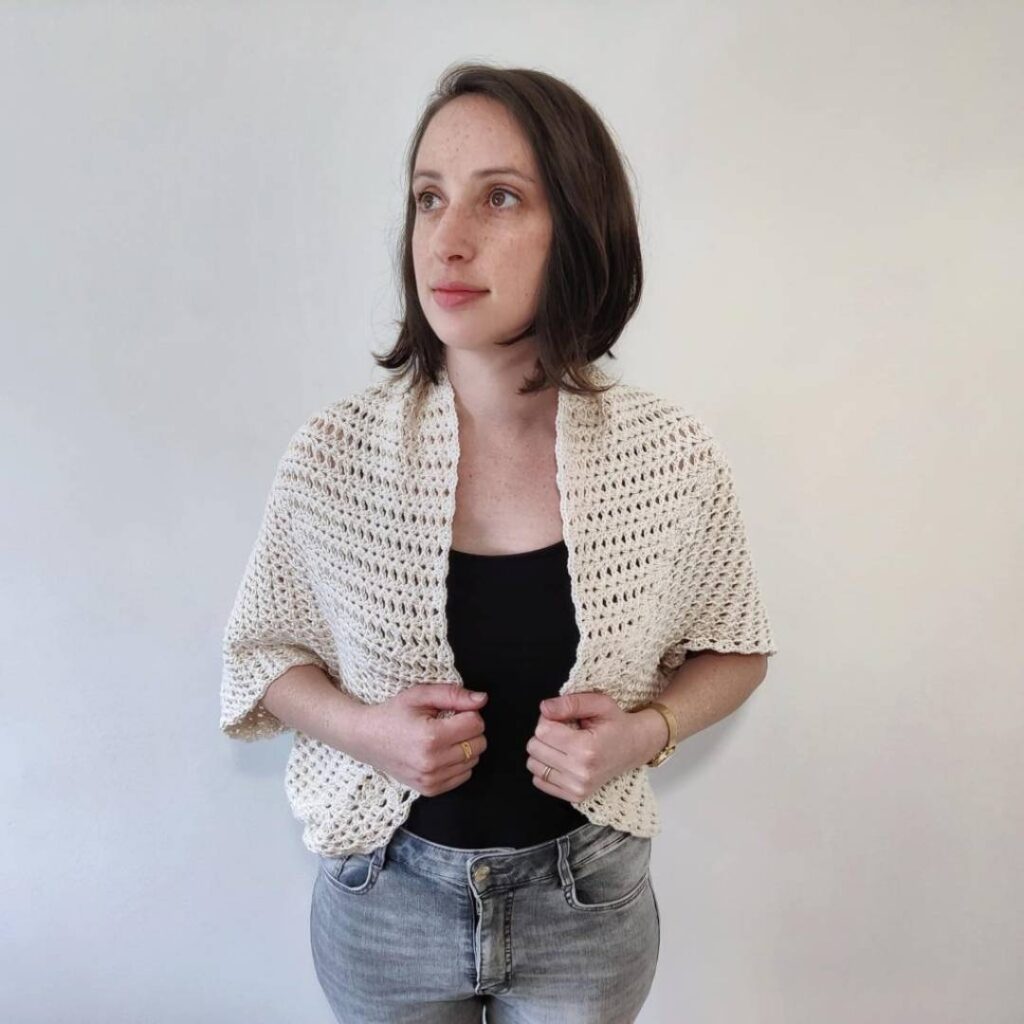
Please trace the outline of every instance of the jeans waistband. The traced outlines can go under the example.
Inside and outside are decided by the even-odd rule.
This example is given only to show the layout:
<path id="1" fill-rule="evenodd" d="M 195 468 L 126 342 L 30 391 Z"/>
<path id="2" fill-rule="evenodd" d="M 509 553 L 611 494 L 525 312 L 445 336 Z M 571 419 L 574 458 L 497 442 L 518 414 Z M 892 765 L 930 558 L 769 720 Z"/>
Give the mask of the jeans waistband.
<path id="1" fill-rule="evenodd" d="M 416 872 L 457 883 L 463 883 L 470 877 L 478 878 L 489 877 L 491 885 L 518 885 L 560 875 L 559 860 L 577 864 L 597 855 L 612 845 L 629 840 L 639 843 L 650 843 L 649 839 L 637 837 L 608 825 L 598 825 L 588 822 L 565 834 L 533 846 L 521 848 L 505 847 L 466 849 L 445 846 L 422 838 L 400 826 L 386 845 L 379 847 L 369 855 L 378 869 L 385 859 L 397 860 Z"/>

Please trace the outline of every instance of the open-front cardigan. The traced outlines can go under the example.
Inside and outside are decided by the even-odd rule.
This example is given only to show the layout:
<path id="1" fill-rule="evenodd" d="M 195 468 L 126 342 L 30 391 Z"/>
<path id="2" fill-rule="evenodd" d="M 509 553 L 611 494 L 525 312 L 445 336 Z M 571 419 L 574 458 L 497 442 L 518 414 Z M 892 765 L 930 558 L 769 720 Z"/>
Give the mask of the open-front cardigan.
<path id="1" fill-rule="evenodd" d="M 342 690 L 366 704 L 385 701 L 412 684 L 460 681 L 447 637 L 446 590 L 459 458 L 458 423 L 452 386 L 444 369 L 438 383 L 411 387 L 406 379 L 390 378 L 324 407 L 296 430 L 277 466 L 258 534 L 224 632 L 220 727 L 228 736 L 248 741 L 273 736 L 286 729 L 260 702 L 270 684 L 293 665 L 318 664 Z M 556 418 L 556 475 L 572 595 L 581 641 L 560 693 L 603 691 L 629 711 L 657 698 L 688 650 L 774 654 L 775 649 L 728 460 L 703 422 L 667 400 L 594 368 L 595 380 L 614 387 L 600 395 L 559 394 Z M 329 856 L 370 851 L 388 841 L 420 794 L 385 772 L 296 730 L 285 773 L 285 792 L 309 850 Z M 574 807 L 592 821 L 645 837 L 657 835 L 662 825 L 645 766 L 617 775 Z"/>

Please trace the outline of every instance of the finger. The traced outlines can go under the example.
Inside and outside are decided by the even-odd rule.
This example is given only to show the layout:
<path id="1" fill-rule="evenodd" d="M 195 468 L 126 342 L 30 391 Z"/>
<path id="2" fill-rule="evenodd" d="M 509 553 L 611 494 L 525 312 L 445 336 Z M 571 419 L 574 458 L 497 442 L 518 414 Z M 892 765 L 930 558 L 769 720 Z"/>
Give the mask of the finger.
<path id="1" fill-rule="evenodd" d="M 565 771 L 570 769 L 571 760 L 567 751 L 560 749 L 541 739 L 536 734 L 527 741 L 526 752 L 546 764 L 550 764 L 554 768 L 558 768 Z"/>
<path id="2" fill-rule="evenodd" d="M 577 722 L 563 722 L 545 718 L 541 716 L 538 720 L 534 733 L 538 737 L 563 752 L 568 750 L 570 745 L 582 729 Z"/>
<path id="3" fill-rule="evenodd" d="M 439 721 L 436 725 L 434 735 L 438 745 L 445 749 L 453 745 L 457 748 L 459 743 L 463 740 L 477 740 L 485 733 L 485 724 L 478 712 L 471 712 L 467 710 L 456 714 L 451 718 Z"/>
<path id="4" fill-rule="evenodd" d="M 531 773 L 533 785 L 550 795 L 566 800 L 576 799 L 573 793 L 563 788 L 558 782 L 564 777 L 556 768 L 547 773 L 547 779 L 543 778 L 547 765 L 533 758 L 528 758 L 527 766 Z"/>
<path id="5" fill-rule="evenodd" d="M 448 756 L 445 765 L 457 766 L 461 764 L 467 764 L 482 753 L 486 746 L 486 742 L 481 734 L 453 743 L 447 752 Z"/>

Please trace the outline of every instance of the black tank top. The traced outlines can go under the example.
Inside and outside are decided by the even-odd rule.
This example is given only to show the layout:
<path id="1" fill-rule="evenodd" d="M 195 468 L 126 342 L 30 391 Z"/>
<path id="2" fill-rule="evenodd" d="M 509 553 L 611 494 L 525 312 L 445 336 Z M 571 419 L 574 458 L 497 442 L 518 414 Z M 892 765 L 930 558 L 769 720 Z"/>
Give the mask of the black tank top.
<path id="1" fill-rule="evenodd" d="M 548 841 L 584 824 L 588 819 L 563 799 L 547 794 L 534 784 L 527 763 L 526 744 L 537 726 L 540 700 L 557 695 L 575 660 L 579 638 L 568 573 L 565 540 L 537 550 L 503 555 L 482 555 L 450 549 L 447 603 L 448 638 L 459 673 L 468 689 L 486 691 L 490 696 L 480 712 L 488 745 L 467 781 L 437 796 L 421 795 L 413 802 L 404 828 L 432 842 L 463 849 L 505 846 L 520 848 Z"/>

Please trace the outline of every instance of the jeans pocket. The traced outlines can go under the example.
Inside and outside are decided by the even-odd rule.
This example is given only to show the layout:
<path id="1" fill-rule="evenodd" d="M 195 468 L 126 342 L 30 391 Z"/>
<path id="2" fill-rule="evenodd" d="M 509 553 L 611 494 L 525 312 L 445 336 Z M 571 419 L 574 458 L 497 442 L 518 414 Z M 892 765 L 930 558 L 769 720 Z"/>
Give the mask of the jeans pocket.
<path id="1" fill-rule="evenodd" d="M 631 904 L 641 895 L 649 883 L 650 852 L 651 840 L 622 832 L 621 838 L 617 838 L 595 853 L 585 854 L 578 860 L 570 860 L 568 865 L 569 883 L 563 889 L 566 901 L 572 909 L 583 912 L 607 911 L 621 908 Z"/>
<path id="2" fill-rule="evenodd" d="M 373 886 L 379 873 L 379 865 L 373 853 L 350 853 L 335 857 L 320 855 L 320 868 L 328 882 L 332 887 L 348 894 L 360 894 L 368 892 Z"/>

